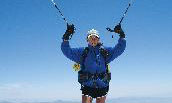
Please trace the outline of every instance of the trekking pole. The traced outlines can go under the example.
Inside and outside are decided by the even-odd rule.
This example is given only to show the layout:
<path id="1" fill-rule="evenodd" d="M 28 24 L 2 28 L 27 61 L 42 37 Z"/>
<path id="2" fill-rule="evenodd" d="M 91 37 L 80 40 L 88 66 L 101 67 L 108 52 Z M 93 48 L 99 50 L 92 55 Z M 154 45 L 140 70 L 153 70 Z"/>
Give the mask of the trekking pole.
<path id="1" fill-rule="evenodd" d="M 120 18 L 120 23 L 119 21 L 118 25 L 122 25 L 121 24 L 126 15 L 128 11 L 128 10 L 133 2 L 135 0 L 130 0 L 130 1 L 127 8 L 126 9 L 121 19 Z M 113 30 L 108 27 L 109 28 L 106 28 L 108 31 L 113 32 L 115 31 Z"/>
<path id="2" fill-rule="evenodd" d="M 126 10 L 123 15 L 119 23 L 119 26 L 121 24 L 128 11 L 128 10 L 133 2 L 133 0 L 131 0 L 129 3 L 127 8 L 126 9 Z"/>
<path id="3" fill-rule="evenodd" d="M 54 1 L 55 0 L 51 0 L 51 1 L 60 14 L 63 20 L 68 24 L 67 20 L 66 19 L 59 8 L 58 7 Z"/>

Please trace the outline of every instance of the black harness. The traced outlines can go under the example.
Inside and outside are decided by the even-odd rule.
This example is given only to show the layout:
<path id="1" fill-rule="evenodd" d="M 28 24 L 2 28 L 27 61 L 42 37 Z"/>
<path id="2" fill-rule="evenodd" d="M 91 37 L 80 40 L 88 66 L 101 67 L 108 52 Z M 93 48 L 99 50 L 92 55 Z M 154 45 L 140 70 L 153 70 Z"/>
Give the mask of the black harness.
<path id="1" fill-rule="evenodd" d="M 89 48 L 87 47 L 86 47 L 83 52 L 81 58 L 81 69 L 78 73 L 78 81 L 82 86 L 82 83 L 87 81 L 90 80 L 97 80 L 98 78 L 106 82 L 110 82 L 111 78 L 111 74 L 109 70 L 108 69 L 108 64 L 106 62 L 106 58 L 107 58 L 109 54 L 108 51 L 103 48 L 101 48 L 99 49 L 100 53 L 103 57 L 105 61 L 106 72 L 104 73 L 98 73 L 92 74 L 84 71 L 85 67 L 84 62 L 85 64 L 85 60 L 89 52 Z"/>

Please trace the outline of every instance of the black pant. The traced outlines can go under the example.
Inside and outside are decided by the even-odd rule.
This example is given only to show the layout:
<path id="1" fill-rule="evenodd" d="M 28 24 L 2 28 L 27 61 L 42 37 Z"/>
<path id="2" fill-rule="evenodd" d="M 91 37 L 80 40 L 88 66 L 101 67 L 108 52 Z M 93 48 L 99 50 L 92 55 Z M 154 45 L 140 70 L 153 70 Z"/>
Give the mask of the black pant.
<path id="1" fill-rule="evenodd" d="M 101 97 L 107 95 L 107 94 L 109 90 L 109 86 L 108 86 L 104 88 L 93 88 L 86 86 L 81 86 L 82 94 L 86 96 L 87 95 L 92 97 L 93 98 Z"/>

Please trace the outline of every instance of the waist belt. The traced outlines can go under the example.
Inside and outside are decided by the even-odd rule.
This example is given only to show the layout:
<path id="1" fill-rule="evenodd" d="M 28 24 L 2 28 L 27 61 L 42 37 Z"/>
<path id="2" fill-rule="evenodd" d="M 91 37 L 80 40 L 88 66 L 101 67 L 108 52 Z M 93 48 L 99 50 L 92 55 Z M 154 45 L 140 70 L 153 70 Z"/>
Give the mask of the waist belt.
<path id="1" fill-rule="evenodd" d="M 78 82 L 82 84 L 82 83 L 87 81 L 90 80 L 95 80 L 100 79 L 104 81 L 109 82 L 111 79 L 111 73 L 105 72 L 106 73 L 101 73 L 97 74 L 99 73 L 93 74 L 85 72 L 79 71 L 78 74 Z"/>

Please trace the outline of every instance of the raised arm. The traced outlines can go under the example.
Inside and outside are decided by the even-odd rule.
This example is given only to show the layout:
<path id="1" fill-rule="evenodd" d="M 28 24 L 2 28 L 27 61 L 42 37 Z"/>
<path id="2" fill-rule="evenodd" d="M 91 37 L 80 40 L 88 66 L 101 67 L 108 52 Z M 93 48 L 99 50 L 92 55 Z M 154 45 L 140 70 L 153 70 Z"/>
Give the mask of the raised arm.
<path id="1" fill-rule="evenodd" d="M 71 60 L 75 62 L 80 63 L 80 59 L 82 54 L 83 48 L 71 48 L 69 44 L 69 40 L 71 36 L 72 38 L 72 36 L 75 32 L 75 28 L 73 24 L 71 25 L 67 24 L 67 29 L 65 33 L 65 35 L 64 33 L 62 40 L 63 38 L 63 41 L 61 45 L 61 49 L 64 55 Z"/>
<path id="2" fill-rule="evenodd" d="M 107 58 L 106 57 L 106 62 L 109 63 L 115 59 L 116 58 L 123 53 L 126 47 L 126 40 L 123 38 L 125 38 L 125 34 L 122 29 L 121 26 L 121 24 L 117 24 L 119 25 L 115 26 L 114 30 L 112 32 L 118 33 L 120 38 L 119 39 L 117 45 L 114 47 L 110 47 L 105 49 L 107 50 L 109 54 Z"/>
<path id="3" fill-rule="evenodd" d="M 69 44 L 69 41 L 63 41 L 61 45 L 61 49 L 64 55 L 71 60 L 75 62 L 80 63 L 80 59 L 82 54 L 82 51 L 85 49 L 81 48 L 71 48 Z"/>
<path id="4" fill-rule="evenodd" d="M 123 53 L 126 47 L 126 40 L 124 38 L 120 38 L 118 41 L 118 42 L 115 46 L 115 47 L 104 48 L 108 51 L 109 54 L 106 60 L 107 63 L 109 63 L 119 56 Z"/>

